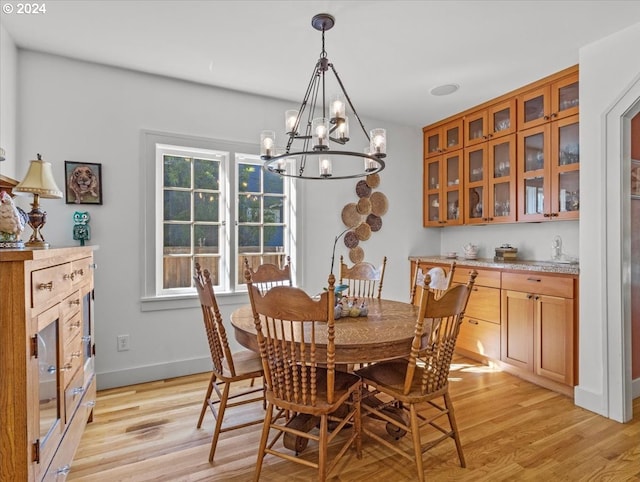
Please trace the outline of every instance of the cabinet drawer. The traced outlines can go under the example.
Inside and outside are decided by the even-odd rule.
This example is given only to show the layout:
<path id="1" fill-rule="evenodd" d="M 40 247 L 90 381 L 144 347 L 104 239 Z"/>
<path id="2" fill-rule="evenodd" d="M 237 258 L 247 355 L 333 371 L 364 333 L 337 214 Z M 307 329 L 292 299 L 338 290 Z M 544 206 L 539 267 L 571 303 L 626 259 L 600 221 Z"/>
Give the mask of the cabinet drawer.
<path id="1" fill-rule="evenodd" d="M 483 356 L 494 359 L 500 359 L 500 325 L 464 316 L 456 344 L 455 346 Z"/>
<path id="2" fill-rule="evenodd" d="M 65 320 L 65 324 L 74 314 L 79 312 L 81 302 L 80 297 L 79 291 L 75 291 L 74 293 L 66 297 L 60 304 L 60 311 L 61 317 Z"/>
<path id="3" fill-rule="evenodd" d="M 71 271 L 71 263 L 64 264 L 38 270 L 31 271 L 31 279 L 32 307 L 36 307 L 47 302 L 48 300 L 64 294 L 71 289 L 72 284 L 70 275 Z"/>
<path id="4" fill-rule="evenodd" d="M 74 286 L 79 285 L 91 278 L 90 267 L 93 262 L 93 257 L 87 257 L 81 259 L 72 261 L 71 266 L 71 274 L 72 282 Z"/>
<path id="5" fill-rule="evenodd" d="M 64 346 L 69 345 L 73 342 L 76 342 L 75 338 L 80 336 L 82 332 L 82 327 L 81 316 L 79 312 L 72 316 L 65 319 L 62 335 Z M 67 350 L 72 350 L 71 345 Z"/>
<path id="6" fill-rule="evenodd" d="M 453 282 L 458 283 L 465 284 L 468 282 L 470 274 L 474 269 L 477 271 L 478 275 L 475 281 L 475 286 L 483 286 L 496 288 L 500 288 L 500 271 L 485 270 L 481 269 L 476 269 L 473 267 L 467 266 L 457 266 L 455 272 L 454 270 Z"/>
<path id="7" fill-rule="evenodd" d="M 466 315 L 472 318 L 476 318 L 498 324 L 500 323 L 500 290 L 496 288 L 490 288 L 483 286 L 473 286 L 465 312 Z"/>
<path id="8" fill-rule="evenodd" d="M 570 277 L 552 276 L 535 273 L 502 273 L 502 289 L 541 294 L 566 298 L 574 298 L 574 279 Z"/>
<path id="9" fill-rule="evenodd" d="M 78 371 L 82 364 L 82 336 L 76 336 L 68 342 L 64 348 L 62 368 L 64 375 L 64 382 L 63 386 L 66 388 Z"/>

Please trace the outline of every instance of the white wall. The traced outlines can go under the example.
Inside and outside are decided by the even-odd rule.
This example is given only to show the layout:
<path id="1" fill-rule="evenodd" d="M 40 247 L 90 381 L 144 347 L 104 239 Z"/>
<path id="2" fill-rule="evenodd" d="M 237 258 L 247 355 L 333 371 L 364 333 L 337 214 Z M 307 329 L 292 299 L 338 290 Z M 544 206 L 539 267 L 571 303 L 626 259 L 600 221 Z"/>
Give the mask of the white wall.
<path id="1" fill-rule="evenodd" d="M 59 187 L 64 188 L 64 160 L 102 163 L 104 205 L 80 205 L 91 214 L 92 243 L 100 246 L 95 255 L 98 268 L 96 275 L 97 364 L 98 384 L 102 388 L 208 370 L 210 363 L 200 312 L 195 301 L 189 309 L 141 312 L 140 305 L 141 222 L 145 215 L 140 204 L 141 129 L 257 144 L 261 130 L 280 121 L 290 103 L 33 52 L 20 50 L 18 65 L 19 153 L 18 177 L 24 176 L 29 161 L 39 152 L 52 164 Z M 406 257 L 413 250 L 437 251 L 440 235 L 425 233 L 421 226 L 421 130 L 362 119 L 369 128 L 384 124 L 388 131 L 388 169 L 382 172 L 380 188 L 390 199 L 389 213 L 383 217 L 383 228 L 364 244 L 367 259 L 377 260 L 386 254 L 389 258 L 384 292 L 389 298 L 406 299 L 408 295 L 409 265 Z M 303 274 L 301 283 L 314 293 L 326 284 L 334 236 L 344 229 L 340 214 L 344 204 L 357 200 L 354 180 L 297 184 L 303 193 L 303 226 L 299 241 L 304 250 L 298 262 Z M 72 245 L 72 216 L 77 207 L 60 200 L 43 200 L 42 206 L 48 213 L 48 222 L 43 231 L 46 238 L 53 246 Z M 116 337 L 120 334 L 130 334 L 131 351 L 116 352 Z M 223 313 L 227 318 L 235 306 L 221 299 Z M 347 252 L 341 242 L 336 255 Z M 424 245 L 430 238 L 433 247 Z"/>
<path id="2" fill-rule="evenodd" d="M 16 179 L 15 167 L 16 165 L 16 125 L 17 119 L 16 115 L 17 111 L 16 103 L 17 91 L 17 50 L 15 44 L 2 24 L 0 22 L 0 147 L 4 148 L 6 160 L 0 163 L 0 174 Z"/>
<path id="3" fill-rule="evenodd" d="M 575 392 L 576 404 L 622 422 L 626 412 L 621 375 L 631 367 L 624 367 L 622 316 L 622 295 L 612 296 L 611 285 L 620 287 L 622 278 L 621 251 L 622 246 L 620 225 L 622 204 L 621 197 L 620 172 L 622 168 L 621 145 L 622 136 L 608 136 L 607 115 L 631 86 L 638 85 L 640 70 L 638 62 L 638 46 L 640 42 L 640 23 L 585 47 L 580 50 L 580 89 L 581 187 L 580 258 L 590 262 L 581 264 L 580 291 L 580 383 Z M 609 359 L 618 367 L 618 374 L 613 377 L 609 376 Z M 616 127 L 620 131 L 620 121 Z"/>

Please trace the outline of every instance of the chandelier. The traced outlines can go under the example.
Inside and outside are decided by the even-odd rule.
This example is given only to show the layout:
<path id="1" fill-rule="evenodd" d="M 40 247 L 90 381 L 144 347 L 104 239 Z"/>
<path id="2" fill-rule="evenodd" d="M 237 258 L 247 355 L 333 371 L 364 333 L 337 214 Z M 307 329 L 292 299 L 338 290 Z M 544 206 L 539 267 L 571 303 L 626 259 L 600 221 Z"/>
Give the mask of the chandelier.
<path id="1" fill-rule="evenodd" d="M 302 179 L 347 179 L 367 176 L 382 171 L 386 165 L 383 160 L 386 156 L 386 130 L 377 128 L 367 132 L 333 64 L 329 62 L 325 48 L 325 32 L 334 26 L 335 20 L 333 16 L 324 13 L 313 16 L 311 23 L 314 28 L 322 32 L 322 51 L 316 65 L 299 110 L 286 110 L 285 117 L 286 147 L 277 147 L 275 131 L 262 131 L 260 142 L 260 156 L 266 170 L 284 176 Z M 353 152 L 340 147 L 332 149 L 330 145 L 344 146 L 349 140 L 349 119 L 347 115 L 347 104 L 369 144 L 359 152 Z M 327 109 L 325 75 L 329 70 L 333 73 L 340 91 L 332 97 Z"/>

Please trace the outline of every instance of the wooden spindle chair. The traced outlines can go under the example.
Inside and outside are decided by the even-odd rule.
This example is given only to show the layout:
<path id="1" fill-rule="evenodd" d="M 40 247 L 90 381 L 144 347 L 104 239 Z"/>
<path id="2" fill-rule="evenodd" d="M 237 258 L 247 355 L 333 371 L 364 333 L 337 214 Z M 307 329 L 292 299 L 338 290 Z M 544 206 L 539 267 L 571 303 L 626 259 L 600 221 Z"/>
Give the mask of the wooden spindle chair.
<path id="1" fill-rule="evenodd" d="M 314 300 L 300 288 L 285 286 L 277 286 L 262 294 L 252 281 L 249 271 L 245 273 L 265 374 L 267 408 L 259 448 L 254 480 L 259 480 L 264 457 L 268 454 L 318 469 L 318 480 L 323 481 L 352 444 L 356 446 L 357 457 L 361 458 L 360 403 L 361 379 L 352 373 L 337 371 L 335 365 L 334 275 L 330 275 L 328 291 L 321 294 L 319 300 Z M 318 444 L 317 461 L 304 457 L 298 457 L 286 451 L 288 435 L 314 441 Z M 328 461 L 328 447 L 335 439 L 339 440 L 336 455 Z M 313 432 L 309 433 L 300 428 L 312 417 L 319 419 L 317 424 L 312 422 Z M 274 444 L 282 437 L 284 445 L 282 449 Z M 316 424 L 319 432 L 315 432 Z"/>
<path id="2" fill-rule="evenodd" d="M 438 300 L 428 286 L 430 276 L 426 275 L 424 284 L 420 289 L 420 306 L 409 357 L 402 359 L 379 362 L 356 371 L 369 391 L 363 395 L 362 407 L 363 415 L 369 415 L 386 423 L 387 432 L 398 439 L 405 434 L 411 434 L 411 450 L 407 451 L 404 441 L 398 440 L 393 443 L 363 423 L 363 432 L 389 449 L 415 463 L 419 482 L 425 481 L 422 454 L 442 442 L 453 438 L 461 466 L 465 468 L 465 461 L 448 387 L 448 376 L 456 341 L 465 310 L 477 273 L 474 269 L 466 285 L 458 285 L 447 290 Z M 427 427 L 432 427 L 437 435 L 424 442 L 421 433 L 427 434 Z M 389 414 L 388 407 L 396 410 L 401 409 L 401 417 L 395 413 Z M 385 395 L 385 402 L 380 402 L 379 395 Z M 447 420 L 439 419 L 445 416 Z"/>
<path id="3" fill-rule="evenodd" d="M 340 256 L 340 269 L 339 284 L 344 284 L 348 285 L 346 295 L 350 297 L 365 298 L 381 298 L 385 270 L 388 257 L 384 257 L 381 265 L 378 269 L 372 264 L 368 262 L 359 262 L 350 267 L 345 264 L 342 256 Z"/>
<path id="4" fill-rule="evenodd" d="M 275 286 L 292 286 L 292 280 L 290 256 L 287 256 L 285 266 L 281 268 L 278 265 L 269 263 L 264 263 L 260 265 L 254 270 L 250 265 L 247 257 L 244 258 L 245 271 L 247 270 L 250 272 L 253 285 L 257 287 L 263 293 Z"/>
<path id="5" fill-rule="evenodd" d="M 209 407 L 215 419 L 215 424 L 208 461 L 213 462 L 218 440 L 221 433 L 245 427 L 251 425 L 262 423 L 264 418 L 245 420 L 237 420 L 234 424 L 223 426 L 223 422 L 227 408 L 257 402 L 265 403 L 264 392 L 264 386 L 253 387 L 253 379 L 263 377 L 262 361 L 258 353 L 247 350 L 232 352 L 229 346 L 228 340 L 213 288 L 210 274 L 207 269 L 201 270 L 200 264 L 196 263 L 193 277 L 200 301 L 207 338 L 213 364 L 212 372 L 196 428 L 201 427 L 207 407 Z M 231 393 L 232 384 L 237 384 L 251 380 L 251 387 L 238 389 Z M 216 397 L 212 396 L 215 390 Z"/>

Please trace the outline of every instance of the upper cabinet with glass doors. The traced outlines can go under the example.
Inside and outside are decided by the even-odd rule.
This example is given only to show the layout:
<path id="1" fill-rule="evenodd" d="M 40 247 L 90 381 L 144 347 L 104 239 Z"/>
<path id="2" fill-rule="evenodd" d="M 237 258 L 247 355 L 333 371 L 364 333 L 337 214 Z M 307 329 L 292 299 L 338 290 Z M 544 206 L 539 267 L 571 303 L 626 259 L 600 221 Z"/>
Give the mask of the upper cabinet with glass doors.
<path id="1" fill-rule="evenodd" d="M 445 153 L 457 150 L 463 148 L 463 118 L 461 117 L 444 124 L 428 129 L 423 129 L 424 143 L 424 157 L 429 158 L 439 156 Z"/>
<path id="2" fill-rule="evenodd" d="M 577 114 L 563 119 L 520 132 L 518 136 L 518 204 L 519 208 L 518 221 L 533 221 L 578 219 L 580 202 L 579 169 L 580 156 L 579 151 L 579 120 Z"/>
<path id="3" fill-rule="evenodd" d="M 472 113 L 465 116 L 465 138 L 464 143 L 465 147 L 469 147 L 484 142 L 511 134 L 516 132 L 516 96 Z"/>
<path id="4" fill-rule="evenodd" d="M 518 111 L 518 130 L 524 130 L 557 120 L 578 114 L 579 110 L 579 80 L 578 71 L 555 81 L 541 85 L 529 91 L 523 93 L 519 96 Z"/>
<path id="5" fill-rule="evenodd" d="M 462 179 L 462 162 L 463 150 L 458 150 L 447 154 L 425 160 L 424 178 L 423 225 L 428 226 L 441 227 L 462 224 L 463 215 L 461 211 L 462 199 L 461 193 Z"/>

